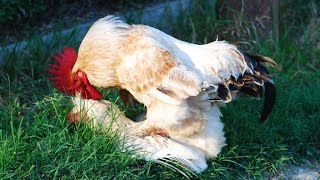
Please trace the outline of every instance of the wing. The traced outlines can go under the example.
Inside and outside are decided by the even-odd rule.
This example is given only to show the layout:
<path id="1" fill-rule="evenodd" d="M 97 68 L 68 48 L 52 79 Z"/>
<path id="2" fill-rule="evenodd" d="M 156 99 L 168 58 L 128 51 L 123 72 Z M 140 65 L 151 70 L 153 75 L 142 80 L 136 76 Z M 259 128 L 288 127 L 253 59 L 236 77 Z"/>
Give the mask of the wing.
<path id="1" fill-rule="evenodd" d="M 171 53 L 157 42 L 151 37 L 146 35 L 140 36 L 137 34 L 148 34 L 145 32 L 136 32 L 131 34 L 123 46 L 122 52 L 119 56 L 124 61 L 118 66 L 117 71 L 120 82 L 122 84 L 122 88 L 126 89 L 136 97 L 140 101 L 145 104 L 149 104 L 144 100 L 136 96 L 142 94 L 170 104 L 179 104 L 181 100 L 189 97 L 198 95 L 201 90 L 201 82 L 197 74 L 181 63 L 182 61 L 178 59 L 175 55 Z"/>

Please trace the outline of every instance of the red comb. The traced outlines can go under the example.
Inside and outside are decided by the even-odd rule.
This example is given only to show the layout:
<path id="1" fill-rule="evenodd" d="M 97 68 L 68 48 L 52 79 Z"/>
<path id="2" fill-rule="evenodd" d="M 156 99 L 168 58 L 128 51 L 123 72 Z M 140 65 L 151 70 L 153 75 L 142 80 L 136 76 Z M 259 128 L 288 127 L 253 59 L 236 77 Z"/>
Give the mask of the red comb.
<path id="1" fill-rule="evenodd" d="M 53 77 L 49 78 L 53 83 L 58 91 L 63 92 L 70 95 L 74 95 L 75 93 L 75 89 L 74 85 L 72 81 L 71 72 L 74 65 L 77 59 L 77 54 L 75 50 L 73 48 L 69 47 L 64 47 L 63 52 L 64 53 L 58 52 L 58 56 L 52 56 L 53 60 L 54 58 L 58 64 L 48 64 L 48 66 L 52 68 L 50 69 L 46 69 L 46 72 L 47 71 L 53 75 Z"/>

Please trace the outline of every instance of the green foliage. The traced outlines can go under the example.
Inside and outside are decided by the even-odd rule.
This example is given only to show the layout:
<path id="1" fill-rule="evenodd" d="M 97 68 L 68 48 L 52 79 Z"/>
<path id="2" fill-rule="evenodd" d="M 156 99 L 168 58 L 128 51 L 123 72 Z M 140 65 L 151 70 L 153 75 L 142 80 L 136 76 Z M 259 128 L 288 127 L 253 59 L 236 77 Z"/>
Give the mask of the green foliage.
<path id="1" fill-rule="evenodd" d="M 0 3 L 0 25 L 2 26 L 15 25 L 15 24 L 27 19 L 27 18 L 31 18 L 36 15 L 42 12 L 48 8 L 48 3 L 46 3 L 47 1 L 26 0 L 12 0 L 14 1 L 6 0 L 1 0 Z"/>
<path id="2" fill-rule="evenodd" d="M 22 40 L 26 40 L 34 36 L 49 30 L 58 30 L 61 23 L 67 24 L 69 28 L 80 21 L 87 19 L 88 14 L 93 14 L 90 12 L 100 11 L 107 12 L 122 11 L 126 11 L 130 9 L 140 9 L 151 3 L 158 1 L 159 0 L 98 0 L 94 1 L 90 0 L 53 0 L 49 1 L 45 0 L 0 0 L 0 35 L 0 44 L 5 44 L 14 43 Z"/>
<path id="3" fill-rule="evenodd" d="M 51 42 L 44 42 L 39 38 L 29 42 L 26 50 L 21 53 L 14 52 L 7 55 L 6 64 L 0 66 L 0 179 L 104 179 L 180 179 L 184 178 L 176 172 L 160 165 L 131 158 L 131 154 L 120 151 L 118 147 L 120 142 L 116 134 L 92 130 L 87 124 L 72 126 L 67 125 L 66 115 L 71 108 L 70 97 L 57 92 L 47 79 L 47 75 L 44 70 L 48 62 L 52 62 L 51 55 L 65 46 L 79 47 L 80 42 L 75 40 L 75 33 L 66 36 L 56 33 Z M 258 120 L 262 102 L 249 99 L 241 99 L 227 105 L 223 110 L 227 145 L 218 157 L 208 162 L 209 167 L 203 174 L 199 175 L 200 179 L 260 179 L 269 178 L 282 171 L 281 167 L 288 163 L 300 162 L 306 159 L 320 159 L 320 132 L 318 128 L 320 124 L 320 80 L 320 51 L 307 41 L 299 41 L 302 28 L 298 33 L 295 28 L 301 24 L 292 25 L 292 20 L 286 21 L 287 15 L 284 11 L 282 18 L 282 27 L 279 47 L 275 47 L 272 40 L 256 36 L 249 36 L 238 27 L 241 37 L 253 37 L 258 39 L 260 43 L 249 42 L 254 51 L 271 57 L 277 61 L 282 68 L 282 72 L 271 68 L 277 88 L 277 104 L 267 123 L 259 125 Z M 236 22 L 228 20 L 216 20 L 208 5 L 198 0 L 188 12 L 181 14 L 180 20 L 175 26 L 174 36 L 190 41 L 200 43 L 208 42 L 216 39 L 216 35 L 224 29 L 231 30 Z M 131 109 L 125 108 L 118 100 L 118 92 L 114 90 L 104 90 L 104 95 L 110 100 L 126 111 L 128 116 L 132 117 L 144 110 L 141 106 Z M 226 33 L 222 37 L 234 43 L 234 38 Z M 288 12 L 296 11 L 294 7 L 287 3 Z M 242 26 L 247 23 L 244 16 Z M 239 43 L 243 46 L 248 43 Z"/>
<path id="4" fill-rule="evenodd" d="M 127 8 L 131 6 L 136 7 L 140 7 L 151 2 L 147 0 L 133 0 L 135 1 L 127 0 L 110 0 L 106 1 L 100 0 L 96 1 L 86 0 L 74 1 L 76 0 L 55 0 L 51 1 L 41 0 L 0 0 L 0 26 L 9 26 L 11 27 L 20 23 L 25 24 L 25 21 L 37 21 L 38 18 L 44 14 L 49 10 L 51 11 L 58 8 L 60 6 L 69 5 L 74 3 L 78 3 L 84 6 L 88 7 L 92 7 L 95 5 L 99 5 L 104 6 L 108 5 L 112 7 L 117 9 L 122 8 Z"/>

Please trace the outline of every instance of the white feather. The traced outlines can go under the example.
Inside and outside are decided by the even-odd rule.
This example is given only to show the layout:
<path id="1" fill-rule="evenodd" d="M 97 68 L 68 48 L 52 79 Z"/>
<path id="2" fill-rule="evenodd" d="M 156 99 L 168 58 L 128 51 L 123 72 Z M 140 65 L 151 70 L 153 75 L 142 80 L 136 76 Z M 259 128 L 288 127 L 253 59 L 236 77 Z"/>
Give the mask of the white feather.
<path id="1" fill-rule="evenodd" d="M 165 161 L 165 159 L 176 161 L 185 167 L 195 172 L 201 172 L 207 168 L 206 157 L 205 151 L 197 146 L 198 142 L 194 144 L 190 144 L 177 140 L 154 134 L 155 135 L 140 135 L 139 131 L 139 127 L 149 121 L 146 120 L 141 123 L 136 123 L 125 117 L 122 112 L 120 112 L 117 106 L 107 101 L 87 100 L 76 97 L 72 99 L 75 106 L 72 111 L 74 113 L 79 113 L 84 114 L 92 120 L 90 122 L 93 128 L 102 127 L 104 130 L 110 128 L 114 132 L 122 131 L 121 136 L 124 140 L 124 150 L 134 151 L 136 157 L 157 162 L 157 160 Z M 188 137 L 185 141 L 187 142 Z"/>
<path id="2" fill-rule="evenodd" d="M 91 84 L 98 87 L 118 87 L 128 90 L 136 99 L 147 107 L 146 121 L 134 123 L 121 114 L 115 125 L 111 125 L 113 129 L 123 128 L 126 141 L 126 149 L 132 149 L 129 147 L 137 147 L 137 153 L 144 156 L 147 160 L 158 160 L 163 164 L 168 163 L 162 159 L 168 158 L 179 161 L 196 172 L 201 172 L 207 167 L 206 160 L 212 158 L 217 157 L 225 143 L 223 124 L 220 119 L 219 103 L 212 103 L 208 101 L 210 93 L 216 93 L 218 85 L 223 84 L 232 76 L 236 79 L 246 72 L 252 73 L 242 54 L 235 46 L 223 41 L 216 41 L 203 45 L 193 44 L 179 40 L 152 27 L 141 25 L 129 25 L 112 16 L 108 16 L 97 21 L 90 29 L 80 47 L 78 59 L 88 56 L 89 51 L 94 58 L 89 59 L 84 66 L 94 61 L 97 67 L 89 69 L 92 75 L 88 73 L 88 78 Z M 106 109 L 110 104 L 104 102 L 84 100 L 92 105 L 83 108 L 89 111 L 88 115 L 101 124 L 108 125 L 112 124 L 109 115 L 97 109 Z M 160 129 L 166 132 L 169 138 L 146 132 L 153 128 Z M 80 67 L 78 60 L 74 67 L 75 70 Z M 75 106 L 79 106 L 79 101 L 74 101 Z M 91 52 L 92 47 L 97 51 Z M 99 73 L 95 75 L 97 68 Z"/>

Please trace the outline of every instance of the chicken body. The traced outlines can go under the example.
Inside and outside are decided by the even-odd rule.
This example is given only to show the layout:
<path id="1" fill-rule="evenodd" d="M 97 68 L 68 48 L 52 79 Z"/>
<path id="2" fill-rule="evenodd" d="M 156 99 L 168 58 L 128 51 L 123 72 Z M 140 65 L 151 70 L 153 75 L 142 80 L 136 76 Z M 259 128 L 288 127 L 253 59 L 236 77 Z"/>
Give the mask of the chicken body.
<path id="1" fill-rule="evenodd" d="M 179 162 L 181 166 L 195 172 L 199 173 L 206 169 L 207 165 L 204 151 L 191 144 L 179 141 L 168 137 L 157 134 L 140 135 L 140 128 L 145 122 L 135 122 L 125 116 L 123 112 L 121 112 L 117 106 L 108 101 L 104 100 L 99 101 L 90 99 L 83 99 L 79 97 L 76 97 L 72 99 L 75 106 L 70 112 L 73 116 L 73 118 L 69 119 L 71 123 L 79 123 L 83 122 L 88 123 L 91 127 L 108 131 L 114 133 L 118 133 L 122 143 L 119 143 L 120 147 L 119 148 L 126 151 L 134 151 L 133 157 L 134 156 L 138 158 L 143 158 L 148 161 L 150 160 L 167 166 L 187 176 L 184 172 L 179 169 L 179 166 L 176 167 L 174 163 Z"/>
<path id="2" fill-rule="evenodd" d="M 216 157 L 225 143 L 223 125 L 220 119 L 221 114 L 219 108 L 220 104 L 231 101 L 231 87 L 238 87 L 237 82 L 247 84 L 240 79 L 246 75 L 261 75 L 256 70 L 254 65 L 250 63 L 243 53 L 234 46 L 224 41 L 216 41 L 203 45 L 192 44 L 174 38 L 152 27 L 141 25 L 129 25 L 111 15 L 97 21 L 90 29 L 80 45 L 77 61 L 73 67 L 72 74 L 80 69 L 86 74 L 90 84 L 96 87 L 106 88 L 113 87 L 127 90 L 133 95 L 135 99 L 144 104 L 147 108 L 146 120 L 138 127 L 140 136 L 147 135 L 157 132 L 164 134 L 174 140 L 183 142 L 201 149 L 205 155 L 206 159 Z M 266 77 L 261 80 L 259 87 L 266 81 L 271 82 L 272 80 Z M 234 91 L 241 91 L 241 88 Z"/>

